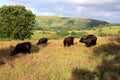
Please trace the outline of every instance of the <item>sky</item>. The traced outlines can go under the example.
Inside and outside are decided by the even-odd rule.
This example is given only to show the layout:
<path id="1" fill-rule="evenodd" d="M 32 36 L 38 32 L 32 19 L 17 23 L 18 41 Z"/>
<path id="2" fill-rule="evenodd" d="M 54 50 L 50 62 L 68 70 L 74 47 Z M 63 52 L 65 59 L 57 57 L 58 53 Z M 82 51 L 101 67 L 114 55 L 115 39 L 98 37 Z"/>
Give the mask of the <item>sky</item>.
<path id="1" fill-rule="evenodd" d="M 0 7 L 2 7 L 4 5 L 22 5 L 26 7 L 26 9 L 30 9 L 35 15 L 42 16 L 54 16 L 67 17 L 71 17 L 84 18 L 95 19 L 105 21 L 112 23 L 120 23 L 120 0 L 0 0 Z"/>

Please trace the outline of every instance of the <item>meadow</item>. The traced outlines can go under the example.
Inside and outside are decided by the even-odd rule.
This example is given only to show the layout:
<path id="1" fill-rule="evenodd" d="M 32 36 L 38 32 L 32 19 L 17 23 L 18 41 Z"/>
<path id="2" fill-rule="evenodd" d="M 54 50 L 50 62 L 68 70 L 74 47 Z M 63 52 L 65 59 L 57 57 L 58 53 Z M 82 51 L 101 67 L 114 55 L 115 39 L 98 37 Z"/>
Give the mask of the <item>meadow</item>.
<path id="1" fill-rule="evenodd" d="M 33 40 L 37 40 L 41 38 L 46 37 L 49 39 L 61 39 L 65 37 L 66 36 L 72 35 L 73 36 L 79 38 L 80 38 L 88 34 L 95 34 L 95 35 L 100 37 L 111 36 L 120 35 L 120 26 L 104 26 L 100 27 L 95 27 L 90 29 L 82 30 L 64 30 L 50 31 L 36 30 L 33 31 L 34 35 L 33 34 L 31 39 Z M 59 31 L 60 31 L 59 34 L 55 34 Z M 76 33 L 73 35 L 72 34 L 72 33 Z"/>
<path id="2" fill-rule="evenodd" d="M 97 45 L 90 48 L 87 48 L 83 43 L 79 43 L 79 38 L 75 38 L 74 45 L 73 45 L 69 47 L 64 47 L 63 44 L 63 39 L 51 40 L 49 40 L 47 45 L 44 45 L 36 46 L 37 40 L 27 40 L 25 41 L 30 41 L 32 44 L 31 54 L 19 54 L 15 56 L 9 56 L 10 49 L 11 50 L 12 50 L 16 44 L 24 41 L 13 41 L 15 40 L 9 41 L 0 41 L 0 80 L 120 80 L 120 37 L 118 36 L 112 36 L 110 37 L 98 37 L 97 44 Z"/>
<path id="3" fill-rule="evenodd" d="M 16 6 L 17 8 L 12 7 L 8 7 L 8 11 L 6 6 L 5 5 L 2 11 L 2 7 L 0 11 L 2 14 L 0 14 L 0 26 L 1 24 L 0 31 L 0 80 L 120 80 L 120 29 L 120 25 L 116 24 L 112 24 L 105 21 L 96 20 L 92 19 L 80 18 L 60 17 L 56 16 L 52 17 L 53 16 L 34 16 L 31 12 L 31 11 L 26 12 L 23 6 L 23 9 Z M 10 56 L 10 52 L 14 49 L 17 44 L 25 41 L 29 41 L 32 45 L 31 49 L 31 53 L 25 54 L 20 53 L 14 56 Z M 78 42 L 80 38 L 87 35 L 88 34 L 93 34 L 97 36 L 97 43 L 96 45 L 91 47 L 87 47 L 82 43 Z M 74 45 L 73 45 L 69 47 L 64 47 L 63 44 L 63 38 L 71 35 L 76 38 L 74 40 Z M 36 44 L 40 38 L 44 38 L 42 37 L 48 38 L 48 44 L 45 44 L 37 46 Z M 15 10 L 22 10 L 23 15 L 18 11 Z M 29 34 L 32 35 L 31 30 L 33 30 L 33 35 L 31 36 L 29 37 Z M 9 13 L 6 15 L 3 13 Z M 20 16 L 16 14 L 20 13 Z M 23 41 L 19 40 L 17 39 L 22 39 Z M 26 39 L 26 38 L 30 38 L 31 37 L 31 39 Z M 24 34 L 19 34 L 19 33 L 23 33 Z M 34 31 L 33 29 L 34 26 Z M 14 39 L 16 40 L 11 40 Z M 30 33 L 29 32 L 30 29 Z"/>

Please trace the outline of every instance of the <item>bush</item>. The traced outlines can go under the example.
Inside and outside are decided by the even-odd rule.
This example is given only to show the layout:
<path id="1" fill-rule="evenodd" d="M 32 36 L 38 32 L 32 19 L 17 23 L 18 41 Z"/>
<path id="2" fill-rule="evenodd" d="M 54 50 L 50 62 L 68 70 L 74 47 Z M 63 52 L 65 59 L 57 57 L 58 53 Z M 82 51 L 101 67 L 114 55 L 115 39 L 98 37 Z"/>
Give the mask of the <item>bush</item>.
<path id="1" fill-rule="evenodd" d="M 78 38 L 86 36 L 88 33 L 84 32 L 71 32 L 71 35 L 75 37 L 76 38 Z"/>
<path id="2" fill-rule="evenodd" d="M 62 38 L 69 35 L 69 32 L 67 31 L 58 31 L 57 33 L 56 31 L 56 36 L 60 38 Z"/>

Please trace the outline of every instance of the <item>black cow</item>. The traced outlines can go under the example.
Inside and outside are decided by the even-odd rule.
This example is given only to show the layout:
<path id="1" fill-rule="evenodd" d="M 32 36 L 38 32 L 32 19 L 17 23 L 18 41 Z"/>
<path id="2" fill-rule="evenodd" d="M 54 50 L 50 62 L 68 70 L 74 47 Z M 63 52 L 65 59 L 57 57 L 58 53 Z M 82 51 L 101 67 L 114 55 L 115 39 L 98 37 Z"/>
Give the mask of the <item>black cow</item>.
<path id="1" fill-rule="evenodd" d="M 64 47 L 68 46 L 69 48 L 69 46 L 74 44 L 74 37 L 70 36 L 69 37 L 65 37 L 63 41 Z"/>
<path id="2" fill-rule="evenodd" d="M 37 44 L 37 45 L 42 44 L 47 44 L 48 40 L 47 38 L 41 38 L 41 40 L 40 38 Z"/>
<path id="3" fill-rule="evenodd" d="M 15 55 L 19 53 L 30 53 L 31 45 L 31 43 L 29 42 L 25 42 L 21 43 L 18 43 L 14 49 L 15 50 L 11 51 L 11 56 Z"/>
<path id="4" fill-rule="evenodd" d="M 85 43 L 87 47 L 90 47 L 96 45 L 97 37 L 95 35 L 91 34 L 89 35 L 88 35 L 84 38 L 82 38 L 78 41 L 84 43 Z"/>

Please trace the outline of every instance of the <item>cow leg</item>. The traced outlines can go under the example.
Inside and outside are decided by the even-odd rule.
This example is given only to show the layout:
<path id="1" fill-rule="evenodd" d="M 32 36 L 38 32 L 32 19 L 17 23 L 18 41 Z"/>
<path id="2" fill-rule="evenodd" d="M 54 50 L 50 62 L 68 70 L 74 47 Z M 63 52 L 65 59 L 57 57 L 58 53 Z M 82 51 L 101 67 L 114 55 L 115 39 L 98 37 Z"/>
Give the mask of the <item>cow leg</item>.
<path id="1" fill-rule="evenodd" d="M 72 45 L 75 43 L 71 42 L 71 46 Z"/>
<path id="2" fill-rule="evenodd" d="M 87 47 L 91 47 L 91 45 L 87 45 Z"/>
<path id="3" fill-rule="evenodd" d="M 67 42 L 66 41 L 62 42 L 64 43 L 64 47 L 68 46 L 67 45 Z"/>
<path id="4" fill-rule="evenodd" d="M 96 45 L 96 41 L 94 41 L 94 45 Z"/>
<path id="5" fill-rule="evenodd" d="M 86 45 L 87 47 L 91 47 L 90 43 L 86 43 Z"/>
<path id="6" fill-rule="evenodd" d="M 68 42 L 64 41 L 64 47 L 68 46 Z"/>
<path id="7" fill-rule="evenodd" d="M 67 44 L 69 48 L 70 44 L 70 43 L 68 42 Z"/>

